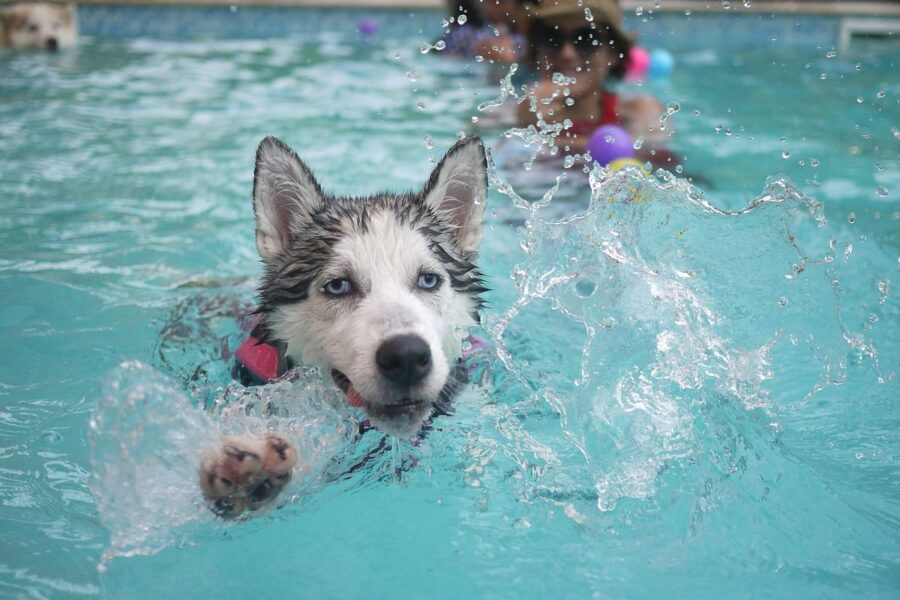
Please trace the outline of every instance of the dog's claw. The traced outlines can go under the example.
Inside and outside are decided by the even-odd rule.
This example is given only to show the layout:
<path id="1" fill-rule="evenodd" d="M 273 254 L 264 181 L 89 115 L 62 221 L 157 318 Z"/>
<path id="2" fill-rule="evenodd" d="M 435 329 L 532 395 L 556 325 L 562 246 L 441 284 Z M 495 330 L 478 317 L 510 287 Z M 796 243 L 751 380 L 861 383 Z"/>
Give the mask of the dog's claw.
<path id="1" fill-rule="evenodd" d="M 292 471 L 297 461 L 296 449 L 285 439 L 272 433 L 262 438 L 238 437 L 224 438 L 219 449 L 203 457 L 200 469 L 200 487 L 212 511 L 222 518 L 235 518 L 246 510 L 257 510 L 275 499 L 291 480 Z"/>

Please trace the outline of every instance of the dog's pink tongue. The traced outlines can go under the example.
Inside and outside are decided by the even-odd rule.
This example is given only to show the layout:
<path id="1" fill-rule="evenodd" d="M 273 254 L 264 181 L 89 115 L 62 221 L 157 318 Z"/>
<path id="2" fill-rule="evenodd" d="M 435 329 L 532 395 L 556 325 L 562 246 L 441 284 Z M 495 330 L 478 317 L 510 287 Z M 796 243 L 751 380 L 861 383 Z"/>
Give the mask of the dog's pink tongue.
<path id="1" fill-rule="evenodd" d="M 359 408 L 363 406 L 365 402 L 361 395 L 356 391 L 351 383 L 347 391 L 347 401 L 351 406 Z"/>

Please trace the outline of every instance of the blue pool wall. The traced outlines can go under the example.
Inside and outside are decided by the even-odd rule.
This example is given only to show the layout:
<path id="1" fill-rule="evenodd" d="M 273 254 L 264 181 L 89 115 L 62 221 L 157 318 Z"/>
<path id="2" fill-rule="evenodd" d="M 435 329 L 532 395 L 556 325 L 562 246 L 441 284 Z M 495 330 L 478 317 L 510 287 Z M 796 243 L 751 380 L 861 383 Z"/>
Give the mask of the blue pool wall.
<path id="1" fill-rule="evenodd" d="M 423 34 L 423 40 L 433 39 L 440 34 L 441 11 L 429 9 L 378 9 L 211 6 L 93 5 L 84 5 L 78 8 L 82 35 L 106 38 L 151 38 L 173 40 L 208 38 L 242 39 L 301 36 L 324 31 L 354 34 L 363 18 L 377 22 L 379 34 Z M 625 15 L 626 29 L 640 32 L 639 44 L 649 47 L 691 48 L 720 48 L 751 47 L 776 43 L 783 46 L 803 48 L 831 48 L 837 45 L 841 17 L 825 15 L 801 15 L 761 13 L 731 14 L 696 13 L 688 17 L 679 13 L 662 13 L 641 17 Z"/>

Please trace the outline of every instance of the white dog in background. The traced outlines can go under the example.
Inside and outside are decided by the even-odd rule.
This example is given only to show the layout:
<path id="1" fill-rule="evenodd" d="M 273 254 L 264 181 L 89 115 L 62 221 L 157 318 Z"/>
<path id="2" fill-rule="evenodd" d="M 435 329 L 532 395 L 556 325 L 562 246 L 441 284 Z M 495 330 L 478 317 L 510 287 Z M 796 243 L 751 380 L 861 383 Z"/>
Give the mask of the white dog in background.
<path id="1" fill-rule="evenodd" d="M 77 13 L 75 4 L 20 3 L 0 9 L 0 47 L 43 49 L 53 51 L 76 46 L 78 35 Z"/>

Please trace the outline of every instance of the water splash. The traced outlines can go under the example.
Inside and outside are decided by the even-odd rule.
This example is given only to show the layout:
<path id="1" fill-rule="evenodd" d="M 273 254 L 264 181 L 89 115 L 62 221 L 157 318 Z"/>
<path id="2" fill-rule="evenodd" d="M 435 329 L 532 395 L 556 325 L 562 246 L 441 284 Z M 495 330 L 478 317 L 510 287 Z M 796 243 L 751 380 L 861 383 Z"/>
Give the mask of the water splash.
<path id="1" fill-rule="evenodd" d="M 202 541 L 229 524 L 216 519 L 206 506 L 197 483 L 200 455 L 216 446 L 221 435 L 260 435 L 266 432 L 278 433 L 295 444 L 299 457 L 290 489 L 282 493 L 282 503 L 291 503 L 317 485 L 334 458 L 340 452 L 358 426 L 356 420 L 336 400 L 334 392 L 312 372 L 297 371 L 288 379 L 258 389 L 232 385 L 202 408 L 191 403 L 177 384 L 147 365 L 134 361 L 124 363 L 111 374 L 90 422 L 92 480 L 91 487 L 101 520 L 110 532 L 110 541 L 99 566 L 102 571 L 115 557 L 153 554 L 170 545 Z"/>

